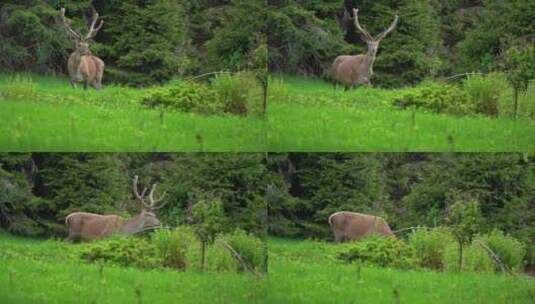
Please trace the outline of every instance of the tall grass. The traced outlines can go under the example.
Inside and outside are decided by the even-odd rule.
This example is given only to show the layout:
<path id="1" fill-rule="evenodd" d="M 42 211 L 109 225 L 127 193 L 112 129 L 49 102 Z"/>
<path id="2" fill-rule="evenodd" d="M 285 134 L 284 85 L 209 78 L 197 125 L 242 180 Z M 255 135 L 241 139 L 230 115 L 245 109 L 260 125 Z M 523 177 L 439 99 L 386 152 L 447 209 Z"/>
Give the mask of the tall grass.
<path id="1" fill-rule="evenodd" d="M 530 303 L 535 292 L 535 280 L 522 277 L 516 277 L 490 274 L 405 271 L 383 268 L 367 267 L 357 264 L 345 264 L 332 258 L 337 246 L 343 246 L 310 241 L 295 241 L 279 239 L 273 239 L 269 242 L 270 252 L 270 284 L 267 303 L 437 303 Z"/>
<path id="2" fill-rule="evenodd" d="M 0 150 L 5 151 L 167 151 L 253 152 L 265 151 L 265 121 L 257 117 L 217 116 L 207 116 L 169 111 L 145 109 L 139 105 L 142 98 L 147 94 L 149 90 L 110 86 L 100 91 L 70 88 L 67 79 L 39 76 L 33 76 L 15 81 L 5 75 L 0 75 Z M 27 96 L 34 91 L 35 98 Z"/>
<path id="3" fill-rule="evenodd" d="M 393 99 L 408 89 L 388 90 L 373 88 L 360 88 L 350 91 L 334 90 L 332 85 L 323 81 L 294 77 L 278 78 L 279 83 L 271 88 L 274 98 L 270 99 L 268 118 L 268 146 L 270 151 L 376 151 L 393 152 L 416 151 L 441 152 L 445 151 L 468 152 L 483 152 L 532 151 L 535 147 L 535 120 L 526 117 L 516 120 L 506 117 L 493 118 L 481 115 L 457 116 L 431 113 L 420 110 L 399 110 L 391 106 Z M 277 96 L 285 97 L 278 100 Z"/>

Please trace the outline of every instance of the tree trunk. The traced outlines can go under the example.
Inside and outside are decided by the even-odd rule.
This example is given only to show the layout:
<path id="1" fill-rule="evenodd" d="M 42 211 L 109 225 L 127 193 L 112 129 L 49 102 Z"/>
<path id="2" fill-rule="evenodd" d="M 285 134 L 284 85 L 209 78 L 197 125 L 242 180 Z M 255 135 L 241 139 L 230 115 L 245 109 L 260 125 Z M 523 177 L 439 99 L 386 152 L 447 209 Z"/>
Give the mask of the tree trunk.
<path id="1" fill-rule="evenodd" d="M 205 241 L 201 241 L 201 272 L 204 272 L 205 266 L 205 255 L 206 243 Z"/>
<path id="2" fill-rule="evenodd" d="M 513 90 L 514 90 L 513 94 L 514 110 L 514 118 L 517 119 L 518 115 L 518 88 L 515 87 Z"/>
<path id="3" fill-rule="evenodd" d="M 264 119 L 267 115 L 268 97 L 268 86 L 267 81 L 263 81 L 261 82 L 262 88 L 263 107 L 263 113 Z"/>
<path id="4" fill-rule="evenodd" d="M 459 248 L 459 258 L 458 262 L 459 266 L 459 272 L 461 272 L 463 268 L 463 246 L 462 242 L 460 238 L 458 238 Z"/>

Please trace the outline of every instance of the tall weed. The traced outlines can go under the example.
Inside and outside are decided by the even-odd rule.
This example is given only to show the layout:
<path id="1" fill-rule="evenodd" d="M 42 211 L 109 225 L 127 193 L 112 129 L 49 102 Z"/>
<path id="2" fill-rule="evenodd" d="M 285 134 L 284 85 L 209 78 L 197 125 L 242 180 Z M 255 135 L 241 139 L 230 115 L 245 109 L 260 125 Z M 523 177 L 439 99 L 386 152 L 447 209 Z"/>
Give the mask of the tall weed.
<path id="1" fill-rule="evenodd" d="M 33 80 L 30 76 L 21 75 L 17 74 L 9 78 L 7 83 L 1 91 L 0 89 L 0 99 L 12 101 L 27 102 L 33 102 L 37 101 L 38 94 L 37 93 L 37 86 Z"/>

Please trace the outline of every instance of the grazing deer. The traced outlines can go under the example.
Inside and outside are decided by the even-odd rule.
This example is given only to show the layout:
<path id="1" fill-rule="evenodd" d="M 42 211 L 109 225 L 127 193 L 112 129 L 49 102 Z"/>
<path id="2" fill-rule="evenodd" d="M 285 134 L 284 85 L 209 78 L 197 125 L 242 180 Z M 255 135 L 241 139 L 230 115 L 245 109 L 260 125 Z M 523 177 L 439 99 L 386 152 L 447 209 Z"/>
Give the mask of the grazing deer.
<path id="1" fill-rule="evenodd" d="M 360 25 L 358 17 L 358 9 L 353 9 L 354 15 L 354 21 L 356 28 L 360 31 L 362 40 L 367 44 L 368 50 L 366 54 L 354 55 L 342 55 L 337 57 L 334 62 L 331 69 L 331 75 L 334 80 L 344 85 L 346 90 L 354 87 L 358 84 L 371 86 L 371 78 L 373 75 L 373 66 L 380 42 L 396 27 L 398 20 L 398 16 L 396 15 L 394 20 L 388 29 L 379 34 L 376 38 L 372 37 L 367 30 Z"/>
<path id="2" fill-rule="evenodd" d="M 69 235 L 67 239 L 69 241 L 79 238 L 83 240 L 93 240 L 103 238 L 112 234 L 117 233 L 125 235 L 131 235 L 146 230 L 153 229 L 162 225 L 155 215 L 154 211 L 163 207 L 165 203 L 158 206 L 155 205 L 162 200 L 166 194 L 165 191 L 159 199 L 154 199 L 153 195 L 156 188 L 156 182 L 152 187 L 148 196 L 151 204 L 145 204 L 145 195 L 147 188 L 145 187 L 140 195 L 137 187 L 138 181 L 138 176 L 135 176 L 133 183 L 133 191 L 138 200 L 142 202 L 142 210 L 138 215 L 126 221 L 118 215 L 104 215 L 82 212 L 78 212 L 72 213 L 67 216 L 65 221 L 69 228 Z"/>
<path id="3" fill-rule="evenodd" d="M 335 242 L 340 242 L 352 240 L 358 240 L 369 235 L 374 234 L 395 238 L 395 236 L 387 223 L 383 218 L 376 216 L 358 213 L 343 211 L 337 212 L 329 216 L 328 221 L 334 234 Z"/>
<path id="4" fill-rule="evenodd" d="M 101 20 L 98 26 L 95 28 L 99 16 L 97 12 L 94 12 L 91 24 L 88 32 L 85 37 L 71 28 L 69 23 L 65 16 L 65 8 L 61 8 L 60 15 L 64 25 L 70 37 L 76 42 L 76 50 L 70 54 L 68 61 L 68 69 L 71 85 L 76 88 L 76 82 L 84 82 L 84 90 L 90 85 L 97 89 L 97 90 L 102 88 L 102 78 L 105 66 L 104 62 L 99 58 L 92 54 L 89 48 L 89 40 L 93 38 L 101 28 L 103 25 L 103 21 Z"/>

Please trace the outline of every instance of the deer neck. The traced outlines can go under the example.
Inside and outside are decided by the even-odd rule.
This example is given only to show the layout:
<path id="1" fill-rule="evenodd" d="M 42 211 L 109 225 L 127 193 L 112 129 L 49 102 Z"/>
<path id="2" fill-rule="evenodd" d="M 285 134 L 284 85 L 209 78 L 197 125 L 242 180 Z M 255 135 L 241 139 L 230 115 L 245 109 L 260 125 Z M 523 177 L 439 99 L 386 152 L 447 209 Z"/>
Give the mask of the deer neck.
<path id="1" fill-rule="evenodd" d="M 126 235 L 131 235 L 136 233 L 142 230 L 144 226 L 145 222 L 144 217 L 140 214 L 128 220 L 123 226 L 121 230 L 122 233 Z"/>
<path id="2" fill-rule="evenodd" d="M 373 73 L 373 65 L 375 61 L 376 57 L 376 51 L 371 50 L 373 49 L 368 49 L 368 50 L 365 57 L 365 64 L 368 68 L 370 77 Z"/>

